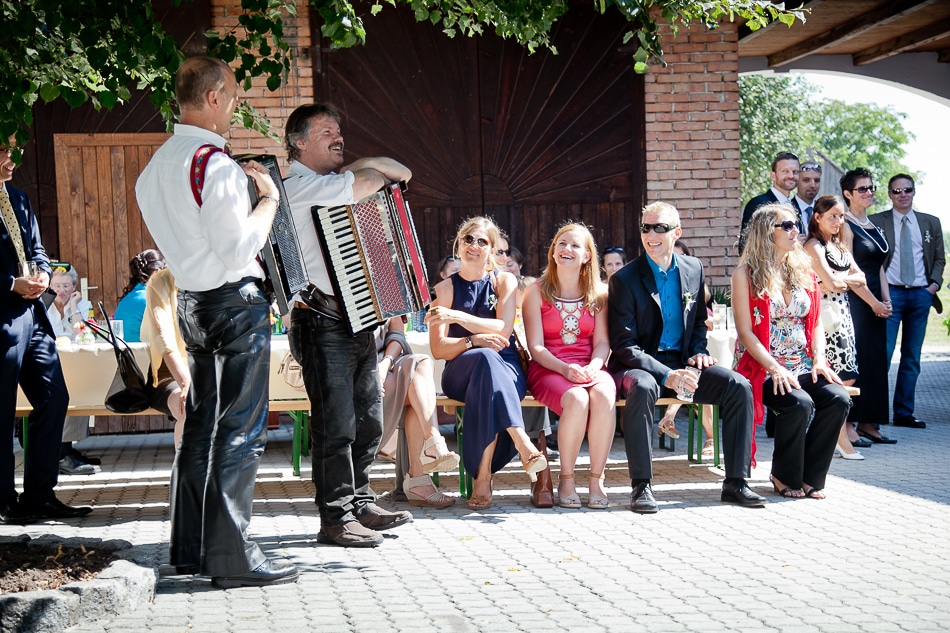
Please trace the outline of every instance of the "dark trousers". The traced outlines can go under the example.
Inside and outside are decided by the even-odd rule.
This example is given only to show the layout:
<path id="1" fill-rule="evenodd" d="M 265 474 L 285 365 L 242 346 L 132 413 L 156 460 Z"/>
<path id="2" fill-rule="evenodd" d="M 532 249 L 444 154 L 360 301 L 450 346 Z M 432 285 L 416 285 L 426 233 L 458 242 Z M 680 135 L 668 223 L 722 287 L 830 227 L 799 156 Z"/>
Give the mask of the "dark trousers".
<path id="1" fill-rule="evenodd" d="M 751 447 L 753 420 L 753 404 L 750 384 L 743 376 L 719 366 L 713 366 L 703 370 L 694 397 L 694 403 L 719 405 L 721 414 L 726 478 L 747 478 L 751 471 Z M 652 374 L 638 369 L 631 369 L 614 375 L 619 395 L 626 399 L 623 414 L 623 432 L 631 481 L 652 479 L 652 447 L 654 407 L 662 392 L 664 397 L 674 397 L 676 392 L 659 386 Z M 664 358 L 665 363 L 674 370 L 683 367 Z"/>
<path id="2" fill-rule="evenodd" d="M 0 505 L 17 501 L 17 493 L 14 486 L 15 462 L 13 451 L 13 431 L 18 383 L 33 408 L 28 420 L 28 438 L 24 467 L 24 491 L 20 498 L 27 503 L 41 503 L 55 498 L 54 490 L 58 480 L 59 454 L 64 422 L 69 398 L 53 337 L 43 327 L 44 317 L 37 312 L 43 308 L 40 301 L 27 302 L 15 299 L 22 311 L 0 325 L 0 349 L 4 353 L 0 371 Z"/>
<path id="3" fill-rule="evenodd" d="M 830 383 L 820 376 L 814 383 L 810 373 L 797 376 L 802 388 L 783 395 L 773 393 L 773 382 L 768 378 L 763 385 L 763 405 L 776 413 L 772 471 L 773 476 L 787 486 L 799 489 L 803 483 L 818 489 L 824 488 L 826 476 L 830 467 L 839 431 L 851 407 L 851 399 L 844 387 Z"/>
<path id="4" fill-rule="evenodd" d="M 234 575 L 252 570 L 264 562 L 265 556 L 256 543 L 248 538 L 247 530 L 251 515 L 256 474 L 265 445 L 269 387 L 270 343 L 269 301 L 259 282 L 244 280 L 201 292 L 179 291 L 178 319 L 188 352 L 192 382 L 187 401 L 187 413 L 181 444 L 173 465 L 170 490 L 171 526 L 170 560 L 173 565 L 200 565 L 201 574 L 215 576 Z"/>
<path id="5" fill-rule="evenodd" d="M 370 485 L 370 472 L 382 434 L 382 403 L 375 341 L 372 331 L 351 336 L 342 322 L 319 314 L 315 311 L 297 308 L 293 312 L 289 340 L 291 352 L 301 365 L 303 378 L 311 404 L 311 429 L 312 475 L 316 490 L 315 500 L 323 526 L 338 525 L 355 519 L 355 514 L 362 506 L 375 500 L 375 494 Z"/>

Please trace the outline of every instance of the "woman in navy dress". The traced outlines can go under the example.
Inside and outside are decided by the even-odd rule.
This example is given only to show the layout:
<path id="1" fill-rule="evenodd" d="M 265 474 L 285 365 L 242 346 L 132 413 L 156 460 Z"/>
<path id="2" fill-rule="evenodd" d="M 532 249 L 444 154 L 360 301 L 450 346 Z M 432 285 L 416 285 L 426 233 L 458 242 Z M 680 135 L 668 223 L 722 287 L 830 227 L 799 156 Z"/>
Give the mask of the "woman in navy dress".
<path id="1" fill-rule="evenodd" d="M 874 204 L 874 187 L 871 174 L 867 169 L 859 168 L 848 172 L 839 180 L 843 195 L 848 204 L 846 225 L 842 227 L 842 240 L 865 277 L 867 287 L 872 296 L 862 298 L 853 290 L 849 290 L 848 297 L 856 338 L 856 348 L 859 377 L 857 385 L 861 390 L 861 395 L 855 398 L 848 420 L 857 423 L 857 433 L 873 443 L 897 443 L 881 435 L 876 425 L 888 423 L 888 361 L 886 351 L 886 322 L 892 311 L 883 265 L 888 249 L 884 235 L 867 217 L 867 209 Z"/>
<path id="2" fill-rule="evenodd" d="M 429 326 L 430 346 L 433 356 L 447 361 L 442 377 L 443 392 L 449 397 L 465 403 L 463 458 L 465 468 L 476 475 L 469 505 L 470 509 L 488 509 L 492 503 L 491 474 L 501 469 L 518 453 L 531 480 L 548 466 L 546 460 L 534 446 L 525 432 L 520 403 L 526 392 L 526 380 L 514 342 L 513 329 L 516 308 L 517 280 L 510 273 L 497 270 L 493 255 L 500 241 L 499 228 L 488 218 L 476 217 L 463 223 L 455 238 L 454 253 L 461 263 L 460 271 L 441 281 L 435 288 L 436 295 L 426 319 Z"/>

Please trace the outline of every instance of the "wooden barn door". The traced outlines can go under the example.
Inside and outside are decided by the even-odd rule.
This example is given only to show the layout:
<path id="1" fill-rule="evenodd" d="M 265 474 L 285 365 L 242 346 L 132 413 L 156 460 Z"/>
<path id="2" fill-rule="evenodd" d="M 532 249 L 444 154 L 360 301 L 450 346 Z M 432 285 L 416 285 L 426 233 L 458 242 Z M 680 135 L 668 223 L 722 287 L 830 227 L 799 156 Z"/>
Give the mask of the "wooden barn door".
<path id="1" fill-rule="evenodd" d="M 338 106 L 345 115 L 343 131 L 348 159 L 377 155 L 390 155 L 413 169 L 409 196 L 431 276 L 438 260 L 447 254 L 458 223 L 468 216 L 491 214 L 526 257 L 526 274 L 537 274 L 545 261 L 547 247 L 558 225 L 568 219 L 583 221 L 593 228 L 598 246 L 623 245 L 631 257 L 640 250 L 636 227 L 645 190 L 642 78 L 634 74 L 629 51 L 621 51 L 626 22 L 576 8 L 561 20 L 551 36 L 560 54 L 540 51 L 532 55 L 515 43 L 493 36 L 449 38 L 429 23 L 416 23 L 410 10 L 386 7 L 379 15 L 366 19 L 367 43 L 364 47 L 324 53 L 315 66 L 315 95 Z"/>
<path id="2" fill-rule="evenodd" d="M 58 134 L 54 136 L 58 216 L 59 258 L 74 265 L 80 277 L 88 278 L 90 299 L 94 306 L 101 299 L 110 315 L 115 310 L 120 296 L 129 279 L 129 262 L 134 255 L 155 245 L 142 219 L 135 197 L 135 182 L 155 150 L 168 138 L 167 134 Z M 122 432 L 171 429 L 173 425 L 163 416 L 109 416 L 95 418 L 95 433 Z M 97 308 L 96 319 L 101 318 Z"/>

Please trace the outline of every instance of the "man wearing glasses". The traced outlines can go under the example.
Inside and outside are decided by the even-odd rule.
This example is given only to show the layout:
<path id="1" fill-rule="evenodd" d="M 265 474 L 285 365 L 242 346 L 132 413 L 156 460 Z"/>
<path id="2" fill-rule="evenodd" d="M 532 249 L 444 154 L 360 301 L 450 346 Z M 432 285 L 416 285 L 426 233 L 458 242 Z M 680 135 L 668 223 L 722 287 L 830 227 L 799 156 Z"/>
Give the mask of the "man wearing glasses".
<path id="1" fill-rule="evenodd" d="M 762 205 L 776 203 L 789 205 L 793 207 L 801 223 L 801 210 L 791 193 L 797 187 L 799 182 L 800 166 L 798 157 L 790 152 L 781 152 L 776 156 L 771 165 L 770 178 L 772 185 L 769 190 L 749 200 L 744 209 L 741 224 L 741 230 L 745 229 L 755 210 Z M 740 232 L 739 250 L 740 255 L 745 245 Z M 804 226 L 800 224 L 799 229 L 801 233 L 805 233 Z"/>
<path id="2" fill-rule="evenodd" d="M 814 162 L 806 162 L 801 164 L 797 188 L 794 203 L 801 211 L 800 215 L 801 219 L 800 238 L 803 242 L 807 238 L 808 226 L 813 213 L 813 203 L 820 189 L 822 169 L 821 165 Z"/>
<path id="3" fill-rule="evenodd" d="M 920 354 L 925 335 L 930 307 L 934 307 L 939 315 L 942 311 L 942 304 L 936 293 L 940 290 L 945 262 L 943 235 L 939 218 L 913 210 L 915 187 L 913 178 L 905 173 L 892 176 L 888 184 L 888 194 L 892 202 L 892 209 L 870 216 L 871 221 L 883 231 L 890 247 L 884 263 L 893 311 L 887 319 L 887 356 L 889 365 L 896 346 L 898 328 L 902 330 L 900 351 L 901 355 L 893 399 L 893 425 L 911 428 L 925 428 L 927 424 L 914 416 L 916 384 L 920 373 Z"/>
<path id="4" fill-rule="evenodd" d="M 694 403 L 721 405 L 722 411 L 726 478 L 722 486 L 721 501 L 759 508 L 766 500 L 751 490 L 746 482 L 751 470 L 751 446 L 753 427 L 753 402 L 750 384 L 745 378 L 716 364 L 716 359 L 708 355 L 706 340 L 706 303 L 703 266 L 698 258 L 673 254 L 674 243 L 682 234 L 678 212 L 671 204 L 656 202 L 644 208 L 640 230 L 645 254 L 632 261 L 609 279 L 608 316 L 611 353 L 608 368 L 617 383 L 619 397 L 627 398 L 623 416 L 624 437 L 632 488 L 631 509 L 638 513 L 656 513 L 658 508 L 651 486 L 653 418 L 654 405 L 659 397 L 692 392 Z"/>

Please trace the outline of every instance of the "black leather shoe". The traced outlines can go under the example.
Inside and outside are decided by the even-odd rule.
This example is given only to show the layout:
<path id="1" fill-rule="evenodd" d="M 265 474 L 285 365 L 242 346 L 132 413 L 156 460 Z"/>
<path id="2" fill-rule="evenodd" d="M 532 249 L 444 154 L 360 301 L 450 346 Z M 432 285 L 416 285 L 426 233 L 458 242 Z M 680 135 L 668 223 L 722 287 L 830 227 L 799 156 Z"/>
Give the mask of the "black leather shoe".
<path id="1" fill-rule="evenodd" d="M 897 439 L 891 439 L 883 435 L 875 436 L 861 430 L 857 430 L 858 434 L 872 442 L 874 444 L 897 444 Z"/>
<path id="2" fill-rule="evenodd" d="M 858 436 L 860 437 L 857 440 L 852 442 L 851 443 L 854 448 L 869 448 L 874 444 L 866 438 Z"/>
<path id="3" fill-rule="evenodd" d="M 21 506 L 17 501 L 13 501 L 0 504 L 0 523 L 10 525 L 24 525 L 36 522 L 40 518 L 32 514 L 25 512 Z"/>
<path id="4" fill-rule="evenodd" d="M 322 525 L 316 539 L 318 543 L 336 545 L 344 547 L 375 547 L 383 543 L 384 537 L 377 532 L 363 526 L 357 521 L 350 521 L 337 525 Z"/>
<path id="5" fill-rule="evenodd" d="M 54 499 L 37 504 L 29 503 L 21 503 L 22 510 L 26 513 L 34 515 L 39 519 L 45 519 L 49 518 L 56 519 L 77 518 L 85 516 L 92 512 L 92 508 L 87 506 L 81 506 L 75 507 L 69 506 L 54 498 Z"/>
<path id="6" fill-rule="evenodd" d="M 362 526 L 374 531 L 383 531 L 397 527 L 412 521 L 413 518 L 410 512 L 406 511 L 389 512 L 379 507 L 372 503 L 366 503 L 357 511 L 357 519 Z"/>
<path id="7" fill-rule="evenodd" d="M 926 423 L 917 419 L 912 415 L 898 418 L 893 421 L 893 425 L 897 427 L 901 427 L 918 429 L 922 429 L 926 428 Z"/>
<path id="8" fill-rule="evenodd" d="M 724 482 L 721 495 L 721 502 L 736 503 L 745 507 L 764 507 L 766 503 L 766 499 L 760 495 L 751 490 L 745 480 L 740 480 L 737 482 Z"/>
<path id="9" fill-rule="evenodd" d="M 631 499 L 631 510 L 636 513 L 647 514 L 657 513 L 658 506 L 653 494 L 652 487 L 649 482 L 641 482 L 636 487 L 633 492 Z"/>
<path id="10" fill-rule="evenodd" d="M 227 588 L 265 586 L 283 584 L 296 581 L 299 576 L 299 571 L 295 566 L 287 562 L 275 563 L 268 559 L 254 570 L 246 573 L 232 576 L 212 577 L 212 584 L 219 588 Z"/>
<path id="11" fill-rule="evenodd" d="M 59 473 L 65 475 L 91 475 L 97 473 L 97 468 L 92 464 L 81 461 L 72 455 L 67 455 L 59 461 Z"/>
<path id="12" fill-rule="evenodd" d="M 69 450 L 68 449 L 68 454 L 71 455 L 81 462 L 90 464 L 94 466 L 101 466 L 101 460 L 100 458 L 88 456 L 75 448 L 71 446 Z"/>

